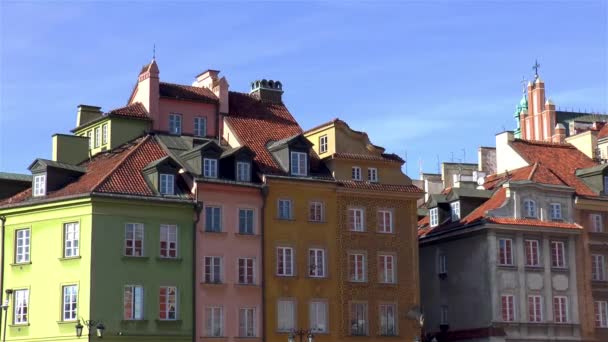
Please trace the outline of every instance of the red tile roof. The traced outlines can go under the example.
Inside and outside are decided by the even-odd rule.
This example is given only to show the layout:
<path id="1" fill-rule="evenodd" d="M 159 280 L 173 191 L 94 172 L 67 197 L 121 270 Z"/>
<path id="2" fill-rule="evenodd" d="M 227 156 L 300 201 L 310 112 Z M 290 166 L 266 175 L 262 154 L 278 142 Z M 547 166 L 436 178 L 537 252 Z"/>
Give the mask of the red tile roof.
<path id="1" fill-rule="evenodd" d="M 528 180 L 543 184 L 568 186 L 568 184 L 563 181 L 550 169 L 539 162 L 537 162 L 532 165 L 499 174 L 490 175 L 485 178 L 483 186 L 488 190 L 493 190 L 502 184 L 507 181 L 515 181 Z"/>
<path id="2" fill-rule="evenodd" d="M 485 217 L 488 211 L 501 207 L 506 201 L 506 188 L 500 188 L 486 201 L 481 205 L 471 212 L 465 217 L 460 221 L 466 224 L 475 222 Z"/>
<path id="3" fill-rule="evenodd" d="M 535 142 L 517 139 L 510 143 L 513 149 L 524 159 L 531 164 L 538 162 L 550 169 L 553 174 L 570 187 L 574 188 L 577 194 L 593 196 L 597 194 L 575 175 L 576 169 L 592 167 L 598 164 L 594 161 L 570 144 L 563 144 L 540 142 Z"/>
<path id="4" fill-rule="evenodd" d="M 114 109 L 106 113 L 105 115 L 112 116 L 120 116 L 132 118 L 149 119 L 148 113 L 146 109 L 143 104 L 139 102 L 135 102 L 124 107 Z"/>
<path id="5" fill-rule="evenodd" d="M 159 94 L 161 98 L 169 98 L 178 100 L 182 100 L 199 101 L 209 103 L 218 103 L 218 98 L 209 88 L 191 86 L 164 82 L 159 82 Z"/>
<path id="6" fill-rule="evenodd" d="M 394 154 L 388 154 L 384 153 L 380 155 L 359 154 L 353 153 L 346 153 L 340 152 L 342 153 L 335 153 L 325 158 L 328 158 L 357 160 L 379 161 L 388 162 L 403 163 L 404 161 L 398 155 Z"/>
<path id="7" fill-rule="evenodd" d="M 488 217 L 484 220 L 487 222 L 500 224 L 517 225 L 531 226 L 544 227 L 556 228 L 577 229 L 582 229 L 582 227 L 576 223 L 572 223 L 553 221 L 544 221 L 533 219 L 519 219 L 503 217 Z"/>
<path id="8" fill-rule="evenodd" d="M 600 139 L 608 137 L 608 123 L 606 124 L 604 124 L 604 125 L 600 131 L 599 131 L 598 135 L 598 139 Z"/>
<path id="9" fill-rule="evenodd" d="M 147 196 L 155 196 L 154 192 L 150 189 L 141 172 L 146 165 L 168 155 L 152 136 L 147 135 L 110 151 L 97 154 L 89 161 L 84 162 L 80 166 L 85 167 L 88 171 L 73 182 L 58 190 L 50 192 L 45 196 L 37 198 L 31 197 L 31 188 L 1 202 L 0 206 L 24 203 L 32 203 L 42 200 L 93 193 L 108 193 Z"/>
<path id="10" fill-rule="evenodd" d="M 284 104 L 276 104 L 263 102 L 243 93 L 229 92 L 229 115 L 226 116 L 226 121 L 237 137 L 240 143 L 249 147 L 255 152 L 255 160 L 262 173 L 271 174 L 285 174 L 280 166 L 274 159 L 266 147 L 269 142 L 276 141 L 294 136 L 302 133 L 302 129 L 294 118 L 287 109 Z"/>
<path id="11" fill-rule="evenodd" d="M 356 189 L 377 191 L 390 192 L 398 192 L 419 193 L 423 193 L 423 190 L 414 185 L 406 185 L 386 184 L 366 182 L 362 181 L 345 180 L 341 180 L 337 182 L 338 186 L 351 189 Z"/>

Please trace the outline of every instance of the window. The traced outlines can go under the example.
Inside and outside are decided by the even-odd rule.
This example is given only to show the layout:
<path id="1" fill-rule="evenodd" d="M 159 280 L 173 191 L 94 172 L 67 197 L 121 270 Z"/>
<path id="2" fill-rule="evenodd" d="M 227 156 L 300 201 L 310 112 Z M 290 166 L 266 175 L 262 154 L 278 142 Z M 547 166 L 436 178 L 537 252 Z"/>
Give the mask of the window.
<path id="1" fill-rule="evenodd" d="M 306 176 L 307 174 L 307 154 L 302 152 L 291 152 L 291 174 L 293 175 L 302 176 Z"/>
<path id="2" fill-rule="evenodd" d="M 108 130 L 108 124 L 103 124 L 102 127 L 102 145 L 103 145 L 107 144 Z"/>
<path id="3" fill-rule="evenodd" d="M 203 175 L 208 178 L 217 178 L 217 159 L 212 159 L 204 158 L 203 162 L 204 166 Z"/>
<path id="4" fill-rule="evenodd" d="M 204 137 L 207 135 L 206 122 L 206 118 L 202 117 L 195 117 L 194 120 L 194 136 L 200 137 Z"/>
<path id="5" fill-rule="evenodd" d="M 100 145 L 101 136 L 100 127 L 96 127 L 94 131 L 94 144 L 95 148 L 99 147 Z"/>
<path id="6" fill-rule="evenodd" d="M 440 307 L 440 323 L 441 325 L 445 325 L 449 324 L 448 321 L 448 306 L 446 305 L 444 305 Z"/>
<path id="7" fill-rule="evenodd" d="M 205 209 L 205 232 L 222 232 L 221 221 L 221 207 L 211 206 L 207 206 Z"/>
<path id="8" fill-rule="evenodd" d="M 250 182 L 251 180 L 251 164 L 248 162 L 237 162 L 237 181 L 246 182 Z"/>
<path id="9" fill-rule="evenodd" d="M 256 337 L 256 329 L 255 325 L 256 321 L 255 316 L 255 308 L 240 308 L 239 311 L 239 337 Z"/>
<path id="10" fill-rule="evenodd" d="M 128 285 L 124 287 L 124 320 L 143 320 L 143 287 L 138 285 Z"/>
<path id="11" fill-rule="evenodd" d="M 559 203 L 551 203 L 550 206 L 550 219 L 553 220 L 562 220 L 562 211 L 561 204 Z"/>
<path id="12" fill-rule="evenodd" d="M 34 176 L 33 192 L 33 196 L 44 196 L 46 191 L 46 176 L 47 175 L 43 174 L 42 175 L 38 175 Z"/>
<path id="13" fill-rule="evenodd" d="M 76 223 L 68 223 L 64 224 L 64 251 L 63 255 L 65 258 L 79 256 L 79 223 L 75 222 Z"/>
<path id="14" fill-rule="evenodd" d="M 76 285 L 67 285 L 62 287 L 62 301 L 63 305 L 62 310 L 62 321 L 75 321 L 77 318 L 77 306 L 78 290 Z"/>
<path id="15" fill-rule="evenodd" d="M 601 214 L 591 214 L 590 217 L 591 218 L 592 230 L 594 232 L 603 232 L 602 218 Z"/>
<path id="16" fill-rule="evenodd" d="M 277 305 L 277 331 L 291 332 L 295 327 L 295 301 L 287 299 L 285 300 L 278 300 Z"/>
<path id="17" fill-rule="evenodd" d="M 532 200 L 526 199 L 528 200 L 524 200 L 524 217 L 529 218 L 537 218 L 536 207 L 536 203 Z"/>
<path id="18" fill-rule="evenodd" d="M 363 336 L 367 335 L 368 331 L 368 316 L 367 303 L 355 302 L 350 304 L 350 331 L 351 335 L 356 336 Z"/>
<path id="19" fill-rule="evenodd" d="M 309 221 L 316 222 L 323 222 L 324 218 L 324 206 L 323 202 L 319 202 L 318 201 L 314 202 L 310 202 L 309 205 Z"/>
<path id="20" fill-rule="evenodd" d="M 30 262 L 30 229 L 19 229 L 15 231 L 16 241 L 15 259 L 15 263 L 26 263 Z"/>
<path id="21" fill-rule="evenodd" d="M 290 200 L 284 199 L 280 199 L 278 202 L 278 215 L 279 219 L 288 220 L 292 219 L 292 201 Z"/>
<path id="22" fill-rule="evenodd" d="M 164 258 L 177 258 L 177 225 L 160 225 L 160 256 Z"/>
<path id="23" fill-rule="evenodd" d="M 606 256 L 602 255 L 593 254 L 592 257 L 592 280 L 598 281 L 602 281 L 606 280 L 605 267 L 605 257 Z"/>
<path id="24" fill-rule="evenodd" d="M 327 301 L 316 300 L 310 302 L 309 306 L 310 322 L 310 328 L 313 333 L 328 333 L 327 306 Z"/>
<path id="25" fill-rule="evenodd" d="M 537 240 L 525 240 L 525 254 L 526 258 L 525 265 L 528 266 L 536 267 L 540 266 L 539 253 L 539 241 Z"/>
<path id="26" fill-rule="evenodd" d="M 134 256 L 139 257 L 143 256 L 143 246 L 144 232 L 144 228 L 143 224 L 135 223 L 130 223 L 125 225 L 125 256 Z"/>
<path id="27" fill-rule="evenodd" d="M 253 226 L 253 222 L 254 210 L 252 209 L 238 209 L 239 215 L 239 234 L 245 234 L 250 235 L 254 233 Z"/>
<path id="28" fill-rule="evenodd" d="M 204 259 L 204 279 L 205 283 L 213 284 L 213 283 L 217 284 L 222 282 L 222 258 L 217 256 L 205 256 Z"/>
<path id="29" fill-rule="evenodd" d="M 328 149 L 328 139 L 327 135 L 322 135 L 324 136 L 320 136 L 319 141 L 319 154 L 326 153 Z"/>
<path id="30" fill-rule="evenodd" d="M 438 263 L 438 274 L 447 274 L 447 257 L 446 255 L 442 253 L 443 254 L 439 254 Z"/>
<path id="31" fill-rule="evenodd" d="M 435 227 L 439 225 L 439 218 L 438 213 L 439 215 L 438 208 L 431 208 L 429 211 L 430 221 L 430 225 L 431 227 Z"/>
<path id="32" fill-rule="evenodd" d="M 238 258 L 238 280 L 239 284 L 245 284 L 249 285 L 254 284 L 254 258 Z"/>
<path id="33" fill-rule="evenodd" d="M 554 310 L 554 321 L 557 323 L 566 323 L 569 321 L 568 308 L 568 298 L 564 296 L 556 296 L 553 298 Z"/>
<path id="34" fill-rule="evenodd" d="M 512 239 L 499 239 L 499 265 L 513 265 L 512 243 Z"/>
<path id="35" fill-rule="evenodd" d="M 92 131 L 88 131 L 87 133 L 87 137 L 89 141 L 89 150 L 93 149 L 93 144 Z"/>
<path id="36" fill-rule="evenodd" d="M 361 179 L 361 169 L 362 168 L 356 166 L 352 167 L 352 179 L 355 180 L 360 181 Z"/>
<path id="37" fill-rule="evenodd" d="M 392 255 L 379 255 L 379 283 L 395 283 L 395 257 Z"/>
<path id="38" fill-rule="evenodd" d="M 528 296 L 528 310 L 529 322 L 542 322 L 542 297 L 538 295 L 530 295 L 532 296 Z"/>
<path id="39" fill-rule="evenodd" d="M 313 248 L 309 250 L 309 277 L 325 277 L 325 250 L 323 249 Z"/>
<path id="40" fill-rule="evenodd" d="M 211 337 L 223 337 L 223 307 L 206 307 L 205 311 L 206 325 L 206 336 Z"/>
<path id="41" fill-rule="evenodd" d="M 391 210 L 381 209 L 383 210 L 378 210 L 377 215 L 377 217 L 378 231 L 382 233 L 393 233 L 393 225 L 392 212 Z"/>
<path id="42" fill-rule="evenodd" d="M 368 168 L 368 181 L 373 182 L 378 182 L 378 172 L 377 168 Z"/>
<path id="43" fill-rule="evenodd" d="M 596 301 L 594 302 L 595 314 L 595 326 L 598 327 L 604 328 L 608 328 L 608 302 L 604 301 Z"/>
<path id="44" fill-rule="evenodd" d="M 396 319 L 396 304 L 380 304 L 379 307 L 380 334 L 380 335 L 385 336 L 397 336 Z"/>
<path id="45" fill-rule="evenodd" d="M 23 324 L 28 323 L 28 311 L 29 289 L 20 289 L 14 291 L 14 318 L 13 320 L 14 324 Z"/>
<path id="46" fill-rule="evenodd" d="M 182 118 L 180 114 L 170 114 L 169 117 L 169 132 L 170 134 L 174 134 L 181 135 L 182 130 L 182 126 L 181 122 Z"/>
<path id="47" fill-rule="evenodd" d="M 559 268 L 565 268 L 566 266 L 565 251 L 565 246 L 564 242 L 558 241 L 551 241 L 551 249 L 552 263 L 552 267 Z"/>
<path id="48" fill-rule="evenodd" d="M 501 312 L 502 320 L 506 322 L 513 322 L 515 318 L 514 315 L 514 296 L 512 295 L 502 295 L 501 298 Z"/>
<path id="49" fill-rule="evenodd" d="M 352 208 L 348 209 L 348 216 L 349 230 L 352 231 L 361 232 L 365 231 L 364 222 L 364 209 L 358 208 Z"/>
<path id="50" fill-rule="evenodd" d="M 366 262 L 364 254 L 355 253 L 351 253 L 349 256 L 349 280 L 353 282 L 362 282 L 366 281 Z"/>
<path id="51" fill-rule="evenodd" d="M 160 320 L 177 320 L 177 288 L 173 286 L 164 286 L 160 287 L 159 300 L 159 316 Z"/>
<path id="52" fill-rule="evenodd" d="M 455 222 L 456 221 L 460 220 L 461 216 L 460 211 L 460 202 L 458 201 L 451 203 L 451 220 Z"/>
<path id="53" fill-rule="evenodd" d="M 174 175 L 170 174 L 160 174 L 160 183 L 159 190 L 160 188 L 160 193 L 164 195 L 174 195 L 174 183 L 175 185 Z"/>
<path id="54" fill-rule="evenodd" d="M 289 247 L 277 247 L 277 276 L 293 276 L 293 258 L 294 260 L 293 252 L 293 248 Z"/>

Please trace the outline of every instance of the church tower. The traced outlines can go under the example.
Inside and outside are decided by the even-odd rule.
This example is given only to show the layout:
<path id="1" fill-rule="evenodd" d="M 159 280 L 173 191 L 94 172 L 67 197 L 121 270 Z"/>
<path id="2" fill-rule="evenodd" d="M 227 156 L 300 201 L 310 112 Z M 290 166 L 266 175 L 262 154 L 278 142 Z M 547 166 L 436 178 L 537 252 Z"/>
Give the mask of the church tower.
<path id="1" fill-rule="evenodd" d="M 537 72 L 540 66 L 537 61 L 533 67 L 535 70 L 535 77 L 534 82 L 529 82 L 527 88 L 527 93 L 526 108 L 524 109 L 522 105 L 524 98 L 518 107 L 520 113 L 519 117 L 520 123 L 520 136 L 522 139 L 539 141 L 552 141 L 555 133 L 556 119 L 556 113 L 555 106 L 550 99 L 546 99 L 544 83 Z"/>

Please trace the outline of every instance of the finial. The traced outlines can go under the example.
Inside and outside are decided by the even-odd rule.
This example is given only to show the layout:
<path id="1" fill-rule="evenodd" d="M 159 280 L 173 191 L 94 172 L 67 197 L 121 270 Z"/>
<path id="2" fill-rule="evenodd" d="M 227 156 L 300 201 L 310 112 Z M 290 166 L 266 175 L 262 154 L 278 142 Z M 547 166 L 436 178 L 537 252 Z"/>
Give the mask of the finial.
<path id="1" fill-rule="evenodd" d="M 526 94 L 527 87 L 527 83 L 528 83 L 525 77 L 526 76 L 522 76 L 522 80 L 520 82 L 522 85 L 522 93 L 525 94 Z"/>
<path id="2" fill-rule="evenodd" d="M 535 78 L 538 78 L 539 77 L 538 70 L 540 68 L 540 64 L 538 63 L 537 59 L 535 59 L 535 63 L 532 68 L 535 70 Z"/>
<path id="3" fill-rule="evenodd" d="M 155 60 L 155 50 L 156 52 L 155 46 L 155 42 L 153 45 L 153 60 Z"/>

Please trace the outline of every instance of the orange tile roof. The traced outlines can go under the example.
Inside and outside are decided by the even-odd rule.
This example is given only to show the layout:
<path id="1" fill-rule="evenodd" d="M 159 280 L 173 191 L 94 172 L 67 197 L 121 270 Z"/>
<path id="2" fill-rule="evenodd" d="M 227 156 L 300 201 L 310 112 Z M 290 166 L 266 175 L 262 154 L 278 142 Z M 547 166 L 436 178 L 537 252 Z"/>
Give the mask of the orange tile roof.
<path id="1" fill-rule="evenodd" d="M 136 102 L 123 107 L 114 109 L 106 113 L 105 115 L 112 116 L 120 116 L 134 118 L 149 119 L 148 113 L 146 109 L 141 102 Z"/>
<path id="2" fill-rule="evenodd" d="M 405 162 L 397 155 L 395 154 L 390 154 L 384 153 L 380 155 L 358 154 L 354 153 L 350 153 L 338 152 L 340 153 L 335 153 L 325 158 L 345 159 L 354 160 L 382 161 L 385 162 L 401 163 Z"/>
<path id="3" fill-rule="evenodd" d="M 389 192 L 398 192 L 419 193 L 423 193 L 423 190 L 414 185 L 408 185 L 386 184 L 367 182 L 361 181 L 345 180 L 336 181 L 338 185 L 345 188 L 367 190 Z"/>
<path id="4" fill-rule="evenodd" d="M 553 221 L 546 221 L 531 219 L 519 219 L 503 217 L 488 217 L 484 220 L 487 222 L 500 224 L 517 225 L 531 226 L 542 227 L 559 228 L 574 229 L 582 229 L 582 227 L 576 223 L 572 223 Z"/>
<path id="5" fill-rule="evenodd" d="M 198 101 L 210 103 L 218 103 L 218 98 L 209 88 L 191 86 L 164 82 L 159 82 L 159 94 L 161 98 L 169 98 L 179 100 L 183 100 Z"/>
<path id="6" fill-rule="evenodd" d="M 568 186 L 568 184 L 563 181 L 550 169 L 539 162 L 537 162 L 532 165 L 513 170 L 503 173 L 490 175 L 485 177 L 483 186 L 487 190 L 493 190 L 507 181 L 515 181 L 528 180 L 543 184 Z"/>
<path id="7" fill-rule="evenodd" d="M 602 128 L 599 132 L 598 135 L 598 139 L 600 139 L 608 137 L 608 123 L 606 124 L 604 124 Z"/>

